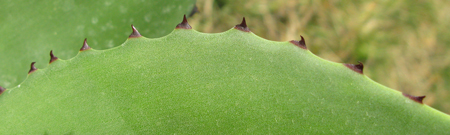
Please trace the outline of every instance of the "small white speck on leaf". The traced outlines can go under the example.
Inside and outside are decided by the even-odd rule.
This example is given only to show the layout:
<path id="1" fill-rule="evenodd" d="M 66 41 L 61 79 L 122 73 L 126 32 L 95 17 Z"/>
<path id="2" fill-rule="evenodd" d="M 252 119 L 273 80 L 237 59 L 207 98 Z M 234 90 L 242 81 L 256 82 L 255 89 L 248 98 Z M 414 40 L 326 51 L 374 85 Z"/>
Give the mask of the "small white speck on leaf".
<path id="1" fill-rule="evenodd" d="M 91 20 L 92 24 L 97 24 L 98 22 L 98 18 L 97 17 L 93 17 Z"/>

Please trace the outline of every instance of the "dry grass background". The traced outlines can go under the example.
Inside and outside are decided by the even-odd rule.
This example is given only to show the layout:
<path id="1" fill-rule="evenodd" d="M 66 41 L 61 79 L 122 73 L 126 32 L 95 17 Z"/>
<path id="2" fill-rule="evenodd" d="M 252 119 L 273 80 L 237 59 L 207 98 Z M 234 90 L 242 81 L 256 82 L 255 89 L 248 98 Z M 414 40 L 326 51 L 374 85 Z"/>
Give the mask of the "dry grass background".
<path id="1" fill-rule="evenodd" d="M 395 1 L 385 0 L 374 0 L 349 1 L 331 0 L 327 1 L 311 0 L 303 1 L 295 0 L 198 0 L 197 5 L 200 12 L 192 16 L 189 20 L 195 30 L 208 33 L 216 33 L 228 30 L 241 21 L 242 17 L 246 17 L 249 28 L 257 35 L 270 40 L 281 41 L 298 40 L 300 35 L 305 37 L 308 48 L 315 54 L 331 61 L 343 63 L 355 63 L 361 60 L 365 65 L 365 75 L 382 84 L 397 90 L 415 95 L 426 95 L 424 103 L 450 114 L 450 1 L 442 0 L 431 1 L 427 0 L 399 0 Z"/>

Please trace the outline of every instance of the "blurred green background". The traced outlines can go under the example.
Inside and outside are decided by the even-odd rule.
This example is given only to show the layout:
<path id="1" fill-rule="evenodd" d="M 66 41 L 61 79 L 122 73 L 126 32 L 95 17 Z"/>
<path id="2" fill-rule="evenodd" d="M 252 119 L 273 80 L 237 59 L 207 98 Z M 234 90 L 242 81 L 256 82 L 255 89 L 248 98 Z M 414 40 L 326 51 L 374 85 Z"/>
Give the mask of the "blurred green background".
<path id="1" fill-rule="evenodd" d="M 314 54 L 331 61 L 343 63 L 355 63 L 360 60 L 365 65 L 364 74 L 377 82 L 397 90 L 414 95 L 426 95 L 424 103 L 450 114 L 450 1 L 442 0 L 429 1 L 425 0 L 399 0 L 395 1 L 385 0 L 375 0 L 347 1 L 331 0 L 327 1 L 313 0 L 303 1 L 295 0 L 197 0 L 198 13 L 194 14 L 188 21 L 195 30 L 208 33 L 216 33 L 228 30 L 241 21 L 242 17 L 246 17 L 249 28 L 257 35 L 270 40 L 279 41 L 299 40 L 301 35 L 305 37 L 307 46 Z"/>

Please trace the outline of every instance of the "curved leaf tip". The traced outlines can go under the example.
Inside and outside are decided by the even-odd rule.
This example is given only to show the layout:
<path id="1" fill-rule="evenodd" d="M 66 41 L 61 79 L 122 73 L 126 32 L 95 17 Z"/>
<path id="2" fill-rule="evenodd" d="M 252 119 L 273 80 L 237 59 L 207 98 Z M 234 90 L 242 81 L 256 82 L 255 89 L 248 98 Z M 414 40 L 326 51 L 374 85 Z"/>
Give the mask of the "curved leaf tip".
<path id="1" fill-rule="evenodd" d="M 245 32 L 250 32 L 250 30 L 247 26 L 246 21 L 244 16 L 243 19 L 241 23 L 241 24 L 236 25 L 234 28 Z"/>
<path id="2" fill-rule="evenodd" d="M 81 47 L 80 51 L 83 51 L 91 49 L 92 48 L 88 46 L 87 42 L 87 38 L 84 39 L 86 40 L 84 40 L 82 48 Z"/>
<path id="3" fill-rule="evenodd" d="M 50 52 L 50 56 L 51 58 L 49 62 L 50 64 L 58 59 L 58 57 L 54 56 L 53 52 L 52 54 L 52 49 Z"/>
<path id="4" fill-rule="evenodd" d="M 412 100 L 421 104 L 423 104 L 423 99 L 427 96 L 415 96 L 404 93 L 403 94 L 402 92 L 403 96 L 407 97 Z"/>
<path id="5" fill-rule="evenodd" d="M 184 15 L 183 20 L 181 23 L 176 26 L 176 29 L 192 29 L 192 28 L 188 23 L 186 16 L 187 15 Z"/>
<path id="6" fill-rule="evenodd" d="M 6 89 L 0 86 L 0 96 Z"/>
<path id="7" fill-rule="evenodd" d="M 307 49 L 307 47 L 304 39 L 302 35 L 301 37 L 301 40 L 297 41 L 296 40 L 292 40 L 289 42 L 303 49 Z"/>
<path id="8" fill-rule="evenodd" d="M 132 32 L 129 37 L 130 38 L 135 38 L 142 37 L 142 36 L 137 30 L 134 26 L 135 25 L 131 25 L 132 31 Z"/>
<path id="9" fill-rule="evenodd" d="M 30 68 L 29 72 L 27 73 L 30 74 L 38 69 L 33 65 L 37 62 L 32 62 Z"/>
<path id="10" fill-rule="evenodd" d="M 358 73 L 363 74 L 363 70 L 364 66 L 359 60 L 358 62 L 359 64 L 354 65 L 356 64 L 344 64 L 345 66 L 349 68 Z"/>

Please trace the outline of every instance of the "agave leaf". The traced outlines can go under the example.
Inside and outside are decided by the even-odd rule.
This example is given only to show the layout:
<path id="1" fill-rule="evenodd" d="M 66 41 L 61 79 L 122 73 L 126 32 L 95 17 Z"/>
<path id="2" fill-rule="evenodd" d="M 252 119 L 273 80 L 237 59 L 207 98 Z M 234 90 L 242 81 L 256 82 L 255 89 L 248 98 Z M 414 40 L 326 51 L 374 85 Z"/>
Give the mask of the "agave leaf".
<path id="1" fill-rule="evenodd" d="M 88 0 L 64 1 L 42 0 L 20 0 L 18 1 L 0 1 L 0 17 L 2 18 L 0 22 L 0 86 L 7 87 L 11 87 L 15 86 L 24 80 L 29 63 L 35 61 L 37 67 L 43 68 L 48 60 L 48 51 L 53 50 L 56 55 L 61 58 L 67 59 L 75 56 L 79 48 L 79 42 L 88 37 L 92 47 L 100 49 L 110 48 L 116 46 L 125 41 L 124 37 L 129 34 L 129 24 L 145 27 L 145 29 L 141 29 L 141 33 L 149 37 L 160 37 L 168 34 L 179 21 L 179 16 L 190 13 L 196 0 L 172 0 L 168 1 L 160 0 L 152 0 L 148 1 L 136 0 L 119 1 L 111 0 L 104 0 L 94 1 Z"/>
<path id="2" fill-rule="evenodd" d="M 0 97 L 0 108 L 3 112 L 0 118 L 0 132 L 9 134 L 28 133 L 37 133 L 60 134 L 66 133 L 85 134 L 174 134 L 178 133 L 203 134 L 237 134 L 248 133 L 265 134 L 269 133 L 278 134 L 359 134 L 446 134 L 450 128 L 450 116 L 411 99 L 415 98 L 376 83 L 363 74 L 362 65 L 335 63 L 319 58 L 303 47 L 305 40 L 288 42 L 276 42 L 263 39 L 250 32 L 245 32 L 246 26 L 241 24 L 223 33 L 209 34 L 201 33 L 186 27 L 179 27 L 167 36 L 153 39 L 133 36 L 120 46 L 106 50 L 91 49 L 79 52 L 76 57 L 66 60 L 59 59 L 53 62 L 45 69 L 38 69 L 30 74 L 26 80 L 17 87 L 5 90 Z M 186 26 L 184 23 L 177 26 Z"/>

